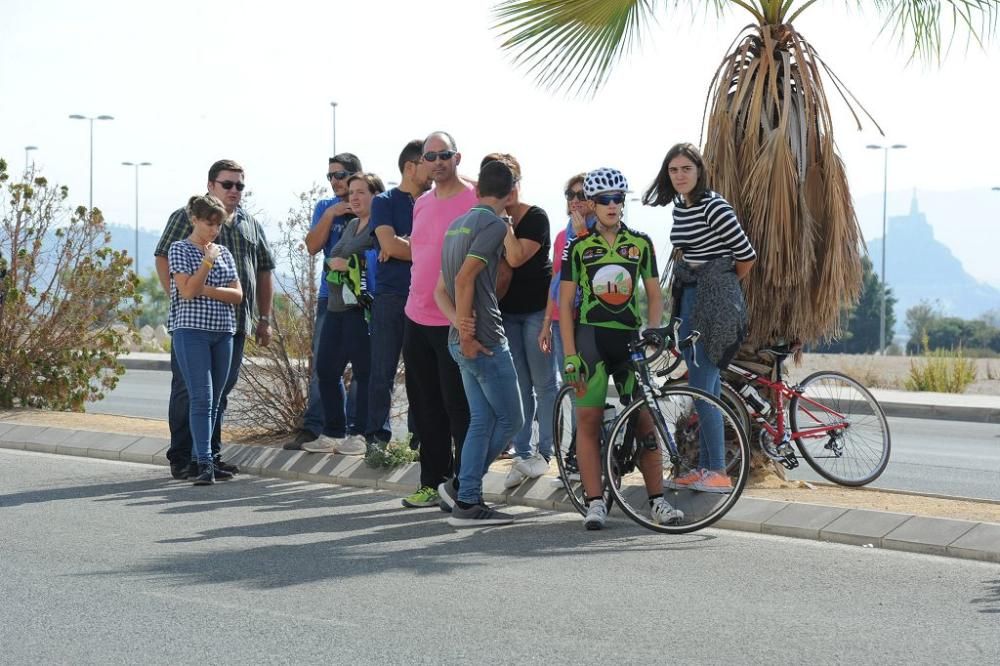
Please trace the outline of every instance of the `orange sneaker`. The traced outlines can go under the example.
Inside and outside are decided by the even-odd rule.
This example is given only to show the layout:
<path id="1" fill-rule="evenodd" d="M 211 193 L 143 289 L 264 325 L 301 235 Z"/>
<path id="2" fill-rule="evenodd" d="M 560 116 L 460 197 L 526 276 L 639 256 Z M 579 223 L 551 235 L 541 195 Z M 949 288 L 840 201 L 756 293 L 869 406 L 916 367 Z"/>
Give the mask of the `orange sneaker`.
<path id="1" fill-rule="evenodd" d="M 732 492 L 733 488 L 730 478 L 724 474 L 714 471 L 705 471 L 703 475 L 689 487 L 694 490 L 705 492 L 725 494 Z"/>
<path id="2" fill-rule="evenodd" d="M 692 488 L 694 484 L 698 482 L 702 477 L 705 471 L 701 469 L 695 469 L 679 477 L 669 479 L 665 481 L 664 486 L 666 488 L 678 490 Z"/>

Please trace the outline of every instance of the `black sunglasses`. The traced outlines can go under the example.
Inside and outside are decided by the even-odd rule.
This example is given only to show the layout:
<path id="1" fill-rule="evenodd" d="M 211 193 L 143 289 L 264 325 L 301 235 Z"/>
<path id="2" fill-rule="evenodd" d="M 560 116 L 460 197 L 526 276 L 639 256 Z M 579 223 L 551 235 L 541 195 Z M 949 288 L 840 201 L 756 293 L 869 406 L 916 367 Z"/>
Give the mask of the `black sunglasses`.
<path id="1" fill-rule="evenodd" d="M 342 180 L 352 175 L 354 173 L 342 170 L 331 172 L 326 175 L 328 181 L 337 180 Z"/>
<path id="2" fill-rule="evenodd" d="M 242 192 L 245 188 L 245 183 L 238 181 L 229 181 L 231 180 L 221 181 L 216 180 L 212 181 L 218 184 L 225 190 L 231 190 L 234 186 L 238 192 Z"/>
<path id="3" fill-rule="evenodd" d="M 449 160 L 456 155 L 456 151 L 450 150 L 443 151 L 429 151 L 423 154 L 423 159 L 428 162 L 435 162 L 439 158 L 442 160 Z"/>
<path id="4" fill-rule="evenodd" d="M 570 202 L 575 199 L 582 202 L 587 200 L 586 194 L 582 191 L 576 191 L 568 190 L 564 193 L 567 201 Z"/>
<path id="5" fill-rule="evenodd" d="M 600 205 L 606 206 L 612 204 L 623 204 L 626 198 L 624 192 L 619 194 L 600 194 L 593 197 L 594 202 Z"/>

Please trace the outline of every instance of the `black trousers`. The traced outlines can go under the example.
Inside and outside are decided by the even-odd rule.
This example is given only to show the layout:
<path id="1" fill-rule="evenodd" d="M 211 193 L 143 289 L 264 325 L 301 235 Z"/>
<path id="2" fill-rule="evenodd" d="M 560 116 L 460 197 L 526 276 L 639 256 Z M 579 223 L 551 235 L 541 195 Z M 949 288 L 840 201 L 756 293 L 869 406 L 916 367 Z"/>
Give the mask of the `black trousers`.
<path id="1" fill-rule="evenodd" d="M 423 326 L 406 318 L 403 341 L 403 355 L 405 366 L 406 387 L 410 412 L 420 439 L 421 486 L 436 487 L 460 468 L 461 451 L 469 424 L 470 414 L 460 371 L 448 350 L 448 326 Z"/>

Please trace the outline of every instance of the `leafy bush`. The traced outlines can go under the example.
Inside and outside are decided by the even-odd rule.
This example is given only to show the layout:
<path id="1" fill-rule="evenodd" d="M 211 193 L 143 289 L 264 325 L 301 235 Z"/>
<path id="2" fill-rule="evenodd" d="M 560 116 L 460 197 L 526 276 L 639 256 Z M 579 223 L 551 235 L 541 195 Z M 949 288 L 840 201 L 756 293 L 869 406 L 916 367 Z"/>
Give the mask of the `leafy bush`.
<path id="1" fill-rule="evenodd" d="M 109 248 L 110 235 L 99 210 L 67 209 L 68 188 L 51 184 L 33 172 L 12 183 L 4 160 L 0 160 L 0 329 L 0 408 L 31 407 L 81 411 L 86 401 L 102 399 L 104 390 L 113 389 L 124 369 L 116 359 L 135 338 L 134 324 L 139 308 L 131 257 Z"/>
<path id="2" fill-rule="evenodd" d="M 368 466 L 375 468 L 390 468 L 409 463 L 416 462 L 419 458 L 418 452 L 411 449 L 407 443 L 393 441 L 387 444 L 384 448 L 380 446 L 369 446 L 365 457 L 365 461 Z"/>
<path id="3" fill-rule="evenodd" d="M 960 347 L 954 350 L 939 349 L 931 351 L 927 349 L 927 335 L 924 339 L 925 354 L 921 360 L 912 360 L 909 376 L 905 383 L 908 390 L 953 393 L 963 393 L 968 386 L 976 380 L 976 367 L 974 361 L 966 357 Z"/>

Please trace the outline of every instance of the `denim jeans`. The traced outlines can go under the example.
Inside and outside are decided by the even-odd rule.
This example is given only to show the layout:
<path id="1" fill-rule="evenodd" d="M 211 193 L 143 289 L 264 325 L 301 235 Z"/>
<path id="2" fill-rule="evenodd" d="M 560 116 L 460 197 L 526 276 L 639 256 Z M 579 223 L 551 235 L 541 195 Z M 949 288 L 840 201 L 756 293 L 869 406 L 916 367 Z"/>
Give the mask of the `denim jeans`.
<path id="1" fill-rule="evenodd" d="M 699 468 L 718 471 L 725 469 L 724 436 L 723 416 L 714 406 L 696 400 L 696 409 L 699 415 L 700 431 Z M 688 369 L 688 382 L 690 386 L 701 389 L 718 397 L 721 391 L 721 380 L 719 368 L 715 366 L 704 351 L 704 345 L 696 343 L 693 349 L 689 347 L 682 353 Z M 691 315 L 696 301 L 696 288 L 686 286 L 682 291 L 679 315 L 682 321 L 678 332 L 682 339 L 692 333 Z"/>
<path id="2" fill-rule="evenodd" d="M 233 337 L 232 333 L 181 328 L 173 331 L 172 348 L 176 353 L 177 361 L 187 389 L 189 408 L 189 428 L 193 438 L 193 444 L 190 454 L 191 459 L 201 463 L 209 463 L 212 459 L 211 437 L 217 420 L 221 420 L 220 402 L 228 379 L 233 353 Z"/>
<path id="3" fill-rule="evenodd" d="M 459 367 L 470 411 L 470 421 L 462 451 L 461 465 L 458 474 L 459 484 L 458 499 L 465 503 L 476 504 L 482 501 L 482 479 L 497 456 L 505 449 L 510 438 L 522 428 L 524 421 L 520 396 L 512 387 L 517 383 L 517 375 L 508 345 L 498 345 L 491 348 L 492 357 L 479 353 L 475 359 L 463 357 L 458 343 L 449 343 L 449 352 Z"/>
<path id="4" fill-rule="evenodd" d="M 328 303 L 328 297 L 319 297 L 317 301 L 317 308 L 314 326 L 313 349 L 313 368 L 309 388 L 307 407 L 303 417 L 303 429 L 307 430 L 316 435 L 322 434 L 324 422 L 323 404 L 320 392 L 317 368 L 318 351 L 323 322 L 326 315 Z M 346 395 L 347 404 L 346 409 L 348 429 L 352 426 L 355 420 L 356 386 L 352 384 Z M 341 390 L 343 390 L 343 382 L 341 378 Z"/>
<path id="5" fill-rule="evenodd" d="M 170 432 L 170 444 L 166 457 L 171 465 L 185 464 L 192 459 L 193 440 L 190 425 L 189 394 L 173 342 L 171 350 L 171 389 L 168 406 L 168 424 Z M 225 413 L 228 403 L 228 396 L 238 380 L 243 357 L 246 338 L 245 332 L 238 332 L 232 339 L 232 355 L 227 379 L 225 381 L 211 438 L 212 457 L 220 455 L 221 449 L 221 431 Z"/>
<path id="6" fill-rule="evenodd" d="M 371 321 L 371 372 L 368 401 L 368 415 L 365 435 L 387 443 L 391 439 L 390 412 L 396 374 L 402 349 L 405 320 L 404 309 L 407 295 L 382 294 L 376 296 L 372 306 Z"/>
<path id="7" fill-rule="evenodd" d="M 564 349 L 561 337 L 561 327 L 559 321 L 553 321 L 551 327 L 552 342 L 551 347 L 553 360 L 556 366 L 557 372 L 557 383 L 561 383 L 561 372 L 564 365 Z"/>
<path id="8" fill-rule="evenodd" d="M 553 355 L 542 352 L 538 343 L 544 317 L 544 310 L 526 314 L 502 314 L 504 329 L 517 375 L 524 419 L 524 424 L 513 440 L 516 453 L 520 458 L 528 458 L 532 453 L 531 443 L 532 423 L 537 416 L 539 427 L 538 451 L 548 459 L 553 453 L 553 429 L 552 425 L 553 407 L 558 389 L 555 364 Z"/>
<path id="9" fill-rule="evenodd" d="M 357 424 L 349 428 L 345 406 L 345 395 L 342 377 L 349 362 L 352 368 L 352 386 L 357 386 L 356 415 L 367 414 L 368 386 L 370 367 L 370 346 L 368 326 L 361 308 L 338 312 L 328 312 L 324 319 L 316 363 L 324 414 L 323 435 L 342 439 L 346 434 L 364 434 Z"/>

